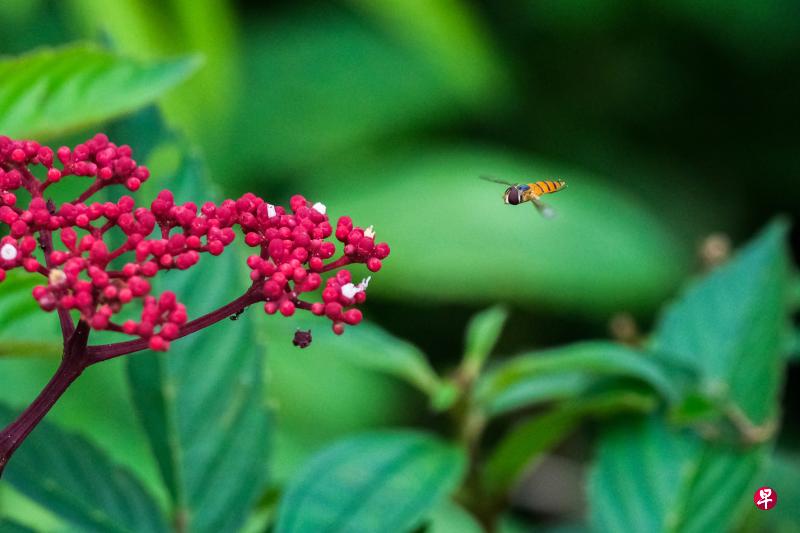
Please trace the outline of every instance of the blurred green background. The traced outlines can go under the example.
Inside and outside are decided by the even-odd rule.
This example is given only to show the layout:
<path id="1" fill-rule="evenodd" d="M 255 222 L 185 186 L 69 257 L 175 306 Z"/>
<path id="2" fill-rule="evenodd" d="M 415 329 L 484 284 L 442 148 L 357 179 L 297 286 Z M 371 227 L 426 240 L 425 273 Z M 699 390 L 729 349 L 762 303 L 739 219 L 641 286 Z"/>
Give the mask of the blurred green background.
<path id="1" fill-rule="evenodd" d="M 348 214 L 360 225 L 374 224 L 379 239 L 392 245 L 392 255 L 372 281 L 365 320 L 421 348 L 443 373 L 457 365 L 469 316 L 493 303 L 507 304 L 512 313 L 496 351 L 507 354 L 586 339 L 611 338 L 627 326 L 647 333 L 663 305 L 709 264 L 702 245 L 739 246 L 779 212 L 797 218 L 800 187 L 800 101 L 795 94 L 800 76 L 800 5 L 793 0 L 751 1 L 514 0 L 505 2 L 453 0 L 228 1 L 220 0 L 64 0 L 4 0 L 0 5 L 0 54 L 17 55 L 39 48 L 89 40 L 129 58 L 149 62 L 196 54 L 203 66 L 149 110 L 93 128 L 107 130 L 115 142 L 127 143 L 166 180 L 179 172 L 180 157 L 159 146 L 163 133 L 157 115 L 197 147 L 213 181 L 226 197 L 249 191 L 284 205 L 295 192 L 326 203 L 332 216 Z M 270 477 L 280 485 L 310 454 L 340 436 L 361 429 L 399 424 L 441 424 L 425 412 L 425 399 L 405 384 L 352 362 L 352 349 L 369 354 L 374 347 L 355 330 L 335 340 L 325 324 L 306 317 L 288 320 L 257 317 L 265 347 L 266 397 L 276 420 Z M 129 466 L 155 488 L 158 473 L 134 416 L 121 360 L 90 369 L 58 406 L 50 418 L 89 436 L 117 461 Z M 0 400 L 23 407 L 52 371 L 54 358 L 0 357 Z M 544 221 L 530 207 L 502 205 L 503 187 L 476 179 L 486 174 L 521 182 L 557 177 L 567 180 L 569 189 L 548 199 L 560 216 Z M 562 479 L 561 496 L 580 489 L 579 472 L 593 434 L 589 428 L 569 440 L 543 475 Z M 579 514 L 583 504 L 552 503 L 533 488 L 514 497 L 514 510 L 533 520 Z M 316 340 L 308 350 L 297 351 L 287 341 L 296 327 L 312 327 Z M 27 514 L 36 504 L 4 487 L 2 505 Z M 786 415 L 780 445 L 796 449 L 800 423 Z M 790 369 L 785 406 L 797 401 L 797 365 Z M 55 316 L 35 316 L 29 323 L 55 331 Z M 64 143 L 83 130 L 39 139 Z M 7 136 L 31 132 L 0 121 Z"/>

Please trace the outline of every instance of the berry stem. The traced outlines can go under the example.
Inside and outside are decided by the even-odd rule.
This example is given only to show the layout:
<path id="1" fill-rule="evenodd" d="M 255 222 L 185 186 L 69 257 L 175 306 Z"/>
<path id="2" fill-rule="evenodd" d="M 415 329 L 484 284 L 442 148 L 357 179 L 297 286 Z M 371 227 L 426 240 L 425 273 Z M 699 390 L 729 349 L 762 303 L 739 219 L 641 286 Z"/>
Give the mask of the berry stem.
<path id="1" fill-rule="evenodd" d="M 180 328 L 176 339 L 184 337 L 214 324 L 243 310 L 247 307 L 264 299 L 261 290 L 261 284 L 254 284 L 241 296 L 227 304 L 209 313 L 187 323 Z M 87 353 L 92 364 L 143 350 L 148 348 L 148 340 L 144 339 L 135 340 L 103 345 L 88 346 Z"/>
<path id="2" fill-rule="evenodd" d="M 19 415 L 17 419 L 0 431 L 0 478 L 5 467 L 12 455 L 30 433 L 43 418 L 71 384 L 85 369 L 90 363 L 86 350 L 89 332 L 89 325 L 81 320 L 65 344 L 62 360 L 54 375 L 35 400 Z"/>
<path id="3" fill-rule="evenodd" d="M 53 243 L 51 230 L 41 230 L 40 235 L 39 243 L 43 253 L 47 269 L 38 269 L 43 275 L 48 276 L 49 270 L 52 266 L 50 257 L 53 251 Z M 73 321 L 68 310 L 60 307 L 57 310 L 60 322 L 63 337 L 65 346 L 75 329 Z M 52 201 L 48 201 L 48 209 L 54 212 L 54 206 Z"/>
<path id="4" fill-rule="evenodd" d="M 321 272 L 327 272 L 347 265 L 351 263 L 351 259 L 347 256 L 344 256 L 331 263 L 324 265 Z"/>

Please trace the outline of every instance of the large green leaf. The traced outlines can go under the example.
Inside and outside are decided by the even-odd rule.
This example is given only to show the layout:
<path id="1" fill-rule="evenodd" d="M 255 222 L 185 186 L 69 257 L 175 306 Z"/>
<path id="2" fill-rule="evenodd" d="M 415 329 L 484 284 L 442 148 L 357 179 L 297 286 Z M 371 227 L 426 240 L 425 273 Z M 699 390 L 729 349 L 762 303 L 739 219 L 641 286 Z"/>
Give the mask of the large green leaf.
<path id="1" fill-rule="evenodd" d="M 652 356 L 620 345 L 607 342 L 584 342 L 544 351 L 520 355 L 511 359 L 485 374 L 478 382 L 477 400 L 489 414 L 498 414 L 548 401 L 579 397 L 603 379 L 616 378 L 629 378 L 645 383 L 669 401 L 674 402 L 680 399 L 681 388 Z"/>
<path id="2" fill-rule="evenodd" d="M 700 373 L 705 389 L 715 392 L 732 402 L 753 424 L 761 424 L 774 415 L 782 378 L 783 358 L 778 356 L 786 346 L 790 333 L 787 313 L 790 282 L 784 243 L 787 227 L 783 221 L 769 226 L 756 241 L 745 248 L 735 260 L 688 289 L 665 313 L 657 328 L 652 342 L 654 349 L 671 355 L 676 361 L 696 368 Z"/>
<path id="3" fill-rule="evenodd" d="M 82 45 L 51 49 L 42 49 L 18 57 L 0 59 L 0 76 L 3 80 L 0 90 L 0 133 L 8 136 L 39 138 L 78 129 L 102 122 L 137 109 L 153 101 L 192 73 L 198 66 L 198 58 L 186 58 L 145 64 L 123 58 L 89 45 Z"/>
<path id="4" fill-rule="evenodd" d="M 291 482 L 280 505 L 277 526 L 277 533 L 311 533 L 356 531 L 365 532 L 398 532 L 407 531 L 418 525 L 428 513 L 452 491 L 461 478 L 465 460 L 460 450 L 423 433 L 398 431 L 364 434 L 341 441 L 315 456 Z"/>
<path id="5" fill-rule="evenodd" d="M 236 21 L 231 3 L 224 0 L 167 0 L 155 3 L 148 0 L 117 0 L 111 3 L 100 0 L 71 0 L 65 3 L 72 14 L 73 27 L 86 32 L 87 36 L 111 41 L 114 48 L 127 56 L 150 61 L 182 54 L 202 54 L 205 66 L 191 79 L 167 95 L 160 103 L 170 123 L 178 125 L 194 139 L 203 142 L 204 153 L 215 152 L 226 135 L 232 121 L 231 104 L 241 101 L 238 93 L 242 89 Z"/>
<path id="6" fill-rule="evenodd" d="M 269 419 L 264 401 L 261 362 L 263 348 L 257 340 L 254 321 L 266 319 L 250 311 L 234 322 L 227 320 L 174 343 L 167 354 L 138 354 L 131 357 L 128 366 L 133 398 L 159 464 L 162 476 L 172 499 L 174 519 L 191 532 L 234 530 L 244 522 L 251 507 L 266 485 Z M 230 301 L 242 293 L 250 285 L 242 271 L 242 260 L 235 250 L 228 250 L 220 257 L 204 257 L 196 267 L 168 280 L 168 285 L 186 305 L 191 316 L 198 316 Z M 213 197 L 213 190 L 204 179 L 196 158 L 189 156 L 178 178 L 170 185 L 178 200 Z"/>
<path id="7" fill-rule="evenodd" d="M 618 425 L 604 436 L 590 480 L 589 497 L 593 525 L 597 531 L 638 532 L 679 532 L 727 531 L 736 519 L 738 510 L 746 504 L 752 505 L 752 479 L 764 457 L 763 446 L 743 451 L 732 445 L 706 443 L 688 430 L 680 431 L 669 428 L 657 414 L 635 423 Z"/>
<path id="8" fill-rule="evenodd" d="M 670 427 L 661 416 L 653 415 L 637 424 L 621 425 L 607 434 L 601 444 L 589 489 L 593 523 L 600 531 L 728 531 L 736 521 L 738 508 L 751 504 L 752 481 L 769 448 L 770 421 L 775 412 L 786 343 L 782 341 L 788 331 L 788 272 L 785 245 L 786 223 L 778 222 L 771 225 L 731 262 L 692 287 L 669 309 L 656 332 L 654 344 L 663 354 L 671 354 L 678 362 L 694 365 L 712 390 L 722 391 L 723 409 L 740 432 L 738 442 L 701 440 L 694 432 Z"/>
<path id="9" fill-rule="evenodd" d="M 378 239 L 387 241 L 393 248 L 373 293 L 385 298 L 430 301 L 489 302 L 508 301 L 578 310 L 582 313 L 607 315 L 608 311 L 652 309 L 674 289 L 689 266 L 690 250 L 674 235 L 666 223 L 614 183 L 580 171 L 477 146 L 417 147 L 373 160 L 323 168 L 312 182 L 315 197 L 327 204 L 332 215 L 351 215 L 356 223 L 375 226 Z M 492 174 L 511 181 L 524 181 L 555 176 L 564 178 L 570 187 L 547 199 L 558 211 L 557 219 L 543 219 L 531 205 L 506 206 L 501 199 L 505 187 L 478 179 L 481 174 Z"/>
<path id="10" fill-rule="evenodd" d="M 64 431 L 47 422 L 43 422 L 34 431 L 16 453 L 7 466 L 3 478 L 23 493 L 62 518 L 71 525 L 84 531 L 111 532 L 149 532 L 168 531 L 165 518 L 152 497 L 145 491 L 138 480 L 126 470 L 117 466 L 93 444 L 81 437 Z M 5 426 L 16 414 L 5 406 L 0 405 L 0 426 Z"/>

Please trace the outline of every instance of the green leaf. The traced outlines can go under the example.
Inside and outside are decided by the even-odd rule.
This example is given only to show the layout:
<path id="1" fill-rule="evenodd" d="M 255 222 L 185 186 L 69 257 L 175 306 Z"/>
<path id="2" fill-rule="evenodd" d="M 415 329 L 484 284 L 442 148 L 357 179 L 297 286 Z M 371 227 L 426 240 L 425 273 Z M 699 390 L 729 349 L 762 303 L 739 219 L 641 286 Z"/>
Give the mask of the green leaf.
<path id="1" fill-rule="evenodd" d="M 557 407 L 548 412 L 530 419 L 519 424 L 510 431 L 491 452 L 482 469 L 481 482 L 489 497 L 501 498 L 511 489 L 525 472 L 533 469 L 543 455 L 571 433 L 585 416 L 605 416 L 623 411 L 649 411 L 656 407 L 656 399 L 650 394 L 621 390 L 584 397 Z"/>
<path id="2" fill-rule="evenodd" d="M 607 319 L 608 312 L 652 310 L 676 288 L 690 266 L 691 251 L 666 222 L 629 195 L 622 186 L 583 171 L 476 145 L 428 146 L 383 151 L 380 158 L 360 159 L 336 166 L 327 164 L 306 182 L 316 198 L 325 203 L 331 216 L 348 215 L 360 226 L 374 225 L 378 239 L 390 243 L 393 252 L 370 289 L 372 295 L 392 300 L 407 299 L 424 302 L 508 303 L 573 310 Z M 543 219 L 531 205 L 505 206 L 502 200 L 503 186 L 478 179 L 481 174 L 491 174 L 514 182 L 557 176 L 567 180 L 569 188 L 546 199 L 559 213 L 555 219 Z"/>
<path id="3" fill-rule="evenodd" d="M 465 459 L 462 451 L 423 433 L 407 431 L 386 432 L 359 435 L 342 441 L 317 454 L 291 482 L 280 505 L 276 532 L 283 533 L 353 531 L 367 532 L 406 531 L 419 525 L 426 515 L 455 488 L 463 474 Z"/>
<path id="4" fill-rule="evenodd" d="M 165 519 L 154 500 L 143 488 L 138 480 L 127 471 L 113 464 L 109 458 L 93 444 L 79 436 L 66 432 L 47 422 L 42 422 L 31 434 L 6 467 L 3 478 L 18 490 L 81 530 L 122 533 L 169 531 Z M 16 414 L 5 406 L 0 405 L 0 426 L 5 426 Z"/>
<path id="5" fill-rule="evenodd" d="M 779 221 L 772 224 L 732 261 L 690 288 L 665 311 L 652 340 L 653 349 L 671 356 L 674 360 L 697 369 L 703 381 L 703 388 L 730 400 L 753 424 L 761 424 L 775 415 L 784 362 L 782 351 L 786 348 L 790 332 L 788 325 L 788 298 L 790 279 L 784 242 L 787 230 L 786 222 Z"/>
<path id="6" fill-rule="evenodd" d="M 0 133 L 15 137 L 41 138 L 87 127 L 135 110 L 153 101 L 190 75 L 199 65 L 197 58 L 187 58 L 144 64 L 117 56 L 93 46 L 82 45 L 51 49 L 42 49 L 14 58 L 0 59 L 0 76 L 4 81 L 0 89 Z"/>
<path id="7" fill-rule="evenodd" d="M 618 344 L 603 342 L 584 342 L 544 351 L 525 354 L 513 358 L 490 371 L 479 380 L 476 397 L 490 415 L 495 415 L 549 401 L 579 397 L 598 384 L 601 379 L 620 378 L 632 379 L 646 384 L 670 402 L 675 402 L 680 398 L 681 390 L 657 361 L 650 356 Z"/>
<path id="8" fill-rule="evenodd" d="M 772 432 L 768 422 L 776 410 L 788 323 L 788 272 L 785 246 L 786 224 L 780 221 L 770 225 L 733 260 L 692 287 L 668 310 L 655 333 L 654 344 L 661 353 L 673 356 L 678 362 L 694 365 L 708 388 L 727 395 L 730 403 L 726 412 L 740 431 L 739 442 L 703 441 L 695 433 L 670 427 L 661 416 L 654 415 L 633 425 L 620 425 L 603 438 L 591 478 L 589 496 L 593 524 L 600 531 L 728 531 L 736 521 L 740 508 L 752 505 L 753 478 L 766 457 Z M 742 415 L 730 416 L 730 409 Z"/>
<path id="9" fill-rule="evenodd" d="M 267 460 L 269 440 L 269 417 L 263 398 L 261 359 L 263 348 L 256 340 L 255 327 L 261 316 L 251 312 L 243 314 L 238 321 L 225 321 L 173 343 L 167 354 L 144 353 L 130 357 L 128 368 L 133 398 L 159 464 L 162 476 L 172 498 L 174 519 L 193 532 L 234 530 L 244 522 L 249 511 L 266 486 Z M 202 259 L 196 267 L 169 280 L 169 286 L 186 305 L 191 316 L 198 316 L 227 303 L 243 293 L 249 285 L 241 267 L 243 261 L 234 250 L 228 250 L 221 257 Z M 205 180 L 196 156 L 187 156 L 182 171 L 171 187 L 178 201 L 213 196 L 214 191 Z"/>
<path id="10" fill-rule="evenodd" d="M 471 376 L 476 377 L 498 340 L 505 322 L 508 316 L 508 312 L 504 307 L 496 306 L 474 316 L 467 327 L 466 342 L 464 360 L 465 370 Z"/>
<path id="11" fill-rule="evenodd" d="M 364 368 L 380 372 L 403 380 L 429 395 L 436 391 L 440 383 L 439 377 L 431 367 L 423 353 L 410 343 L 391 335 L 386 331 L 371 323 L 365 322 L 357 326 L 358 332 L 353 335 L 353 339 L 343 338 L 342 343 L 346 344 L 338 355 L 349 362 Z M 318 318 L 315 323 L 320 326 Z"/>
<path id="12" fill-rule="evenodd" d="M 757 447 L 743 452 L 735 446 L 707 443 L 689 431 L 671 429 L 656 414 L 635 423 L 618 425 L 606 434 L 599 449 L 596 463 L 590 476 L 589 495 L 592 522 L 597 531 L 634 532 L 638 531 L 671 532 L 727 531 L 737 518 L 737 505 L 752 504 L 752 479 L 764 457 L 764 447 Z"/>
<path id="13" fill-rule="evenodd" d="M 111 3 L 100 0 L 72 0 L 65 3 L 71 11 L 75 24 L 85 29 L 88 38 L 112 42 L 113 48 L 128 57 L 146 61 L 187 54 L 200 54 L 204 60 L 204 66 L 197 74 L 163 98 L 159 103 L 170 123 L 177 125 L 194 140 L 203 143 L 204 153 L 217 151 L 232 122 L 231 104 L 241 101 L 240 92 L 243 85 L 240 70 L 241 66 L 236 17 L 231 3 L 219 0 L 168 0 L 156 3 L 146 0 L 117 0 Z"/>
<path id="14" fill-rule="evenodd" d="M 428 516 L 429 522 L 425 533 L 483 533 L 484 529 L 472 515 L 461 506 L 448 498 L 439 504 Z"/>

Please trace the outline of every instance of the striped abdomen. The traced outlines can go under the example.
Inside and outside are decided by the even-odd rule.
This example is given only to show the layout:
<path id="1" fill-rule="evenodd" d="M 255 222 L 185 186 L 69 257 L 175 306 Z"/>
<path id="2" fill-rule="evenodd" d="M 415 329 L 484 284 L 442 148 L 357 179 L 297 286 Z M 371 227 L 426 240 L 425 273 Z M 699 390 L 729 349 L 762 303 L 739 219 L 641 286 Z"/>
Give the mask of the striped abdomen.
<path id="1" fill-rule="evenodd" d="M 556 192 L 564 188 L 566 185 L 565 181 L 559 179 L 557 180 L 544 180 L 530 183 L 531 190 L 536 196 L 540 196 Z"/>

